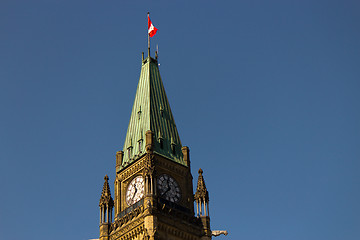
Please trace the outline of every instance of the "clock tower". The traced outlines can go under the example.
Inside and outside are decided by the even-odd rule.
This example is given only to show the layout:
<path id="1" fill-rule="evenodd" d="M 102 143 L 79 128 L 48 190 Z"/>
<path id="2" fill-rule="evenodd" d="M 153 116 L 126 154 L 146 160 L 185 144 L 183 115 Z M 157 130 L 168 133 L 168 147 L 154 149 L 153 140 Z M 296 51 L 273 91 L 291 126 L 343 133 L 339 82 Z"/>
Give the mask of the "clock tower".
<path id="1" fill-rule="evenodd" d="M 204 183 L 203 170 L 199 169 L 199 177 L 196 190 L 194 195 L 189 151 L 188 147 L 182 145 L 160 75 L 156 52 L 154 59 L 150 55 L 150 49 L 148 49 L 148 57 L 144 58 L 142 53 L 142 63 L 140 77 L 125 139 L 123 150 L 116 153 L 116 177 L 114 181 L 114 199 L 111 195 L 107 175 L 105 181 L 100 201 L 100 240 L 122 240 L 139 239 L 153 240 L 157 239 L 190 240 L 206 240 L 211 239 L 212 235 L 210 228 L 209 205 L 209 195 Z"/>

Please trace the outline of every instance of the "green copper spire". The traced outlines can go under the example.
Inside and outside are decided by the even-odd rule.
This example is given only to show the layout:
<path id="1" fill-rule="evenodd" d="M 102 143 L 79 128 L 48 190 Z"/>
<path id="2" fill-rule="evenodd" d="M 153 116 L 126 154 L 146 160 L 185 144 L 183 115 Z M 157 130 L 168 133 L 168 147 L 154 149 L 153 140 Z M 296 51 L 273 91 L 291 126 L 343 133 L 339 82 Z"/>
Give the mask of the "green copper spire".
<path id="1" fill-rule="evenodd" d="M 176 126 L 159 72 L 157 60 L 149 56 L 142 61 L 141 72 L 134 103 L 126 136 L 123 149 L 124 155 L 122 162 L 118 170 L 120 170 L 138 159 L 145 154 L 145 133 L 149 130 L 153 131 L 154 137 L 153 141 L 154 143 L 153 150 L 154 152 L 182 165 L 187 165 L 184 161 L 181 149 L 182 147 Z"/>

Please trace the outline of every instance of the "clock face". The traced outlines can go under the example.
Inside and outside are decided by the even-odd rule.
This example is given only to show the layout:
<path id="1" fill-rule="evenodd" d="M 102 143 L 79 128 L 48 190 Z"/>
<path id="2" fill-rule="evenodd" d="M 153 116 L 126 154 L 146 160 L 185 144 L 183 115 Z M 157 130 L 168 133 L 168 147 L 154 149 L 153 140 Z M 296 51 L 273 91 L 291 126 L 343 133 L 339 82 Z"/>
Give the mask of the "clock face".
<path id="1" fill-rule="evenodd" d="M 144 195 L 144 180 L 142 176 L 138 176 L 134 178 L 128 186 L 128 188 L 126 194 L 126 201 L 129 206 L 135 203 L 141 199 Z"/>
<path id="2" fill-rule="evenodd" d="M 180 188 L 178 184 L 175 179 L 170 176 L 166 174 L 162 174 L 164 175 L 159 176 L 157 180 L 157 185 L 160 197 L 161 197 L 172 202 L 177 202 L 179 201 L 181 197 L 181 193 Z"/>

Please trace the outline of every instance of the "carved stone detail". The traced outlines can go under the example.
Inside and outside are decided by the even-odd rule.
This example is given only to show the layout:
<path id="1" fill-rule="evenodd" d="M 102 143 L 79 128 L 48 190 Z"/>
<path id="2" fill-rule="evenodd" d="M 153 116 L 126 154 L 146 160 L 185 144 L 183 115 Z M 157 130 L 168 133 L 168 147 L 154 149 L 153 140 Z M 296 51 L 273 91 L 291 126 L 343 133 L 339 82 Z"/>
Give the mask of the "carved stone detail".
<path id="1" fill-rule="evenodd" d="M 116 220 L 111 226 L 111 231 L 117 231 L 120 227 L 121 229 L 130 221 L 131 221 L 136 218 L 142 213 L 144 212 L 144 207 L 142 206 L 140 206 L 124 216 Z"/>
<path id="2" fill-rule="evenodd" d="M 194 234 L 199 232 L 202 228 L 202 223 L 200 219 L 195 217 L 194 216 L 175 209 L 171 208 L 164 204 L 161 206 L 160 202 L 157 210 L 166 216 L 170 217 L 173 219 L 177 219 L 181 221 L 179 222 L 186 222 L 192 225 L 192 230 L 194 230 Z M 177 225 L 177 227 L 180 227 L 180 225 Z M 196 227 L 198 227 L 197 231 L 196 228 Z"/>
<path id="3" fill-rule="evenodd" d="M 157 166 L 159 166 L 163 168 L 167 169 L 178 174 L 182 176 L 187 175 L 189 171 L 189 169 L 182 166 L 180 168 L 177 164 L 166 159 L 162 159 L 160 162 L 160 160 L 156 162 Z"/>
<path id="4" fill-rule="evenodd" d="M 111 227 L 113 231 L 110 236 L 110 239 L 114 240 L 117 239 L 121 240 L 124 239 L 132 239 L 132 238 L 144 233 L 144 228 L 143 224 L 144 222 L 143 216 L 139 215 L 143 210 L 142 206 L 140 210 L 140 208 L 136 209 L 130 213 L 113 223 Z"/>
<path id="5" fill-rule="evenodd" d="M 118 174 L 118 178 L 123 180 L 124 181 L 131 177 L 142 169 L 143 169 L 144 165 L 144 161 L 146 157 L 146 154 L 145 157 L 143 157 L 135 162 L 130 166 L 126 169 L 120 173 Z"/>
<path id="6" fill-rule="evenodd" d="M 159 231 L 164 232 L 168 234 L 172 235 L 185 240 L 198 240 L 199 238 L 199 232 L 195 232 L 191 227 L 185 227 L 181 229 L 179 228 L 180 226 L 178 225 L 175 227 L 162 223 L 159 223 L 158 227 Z"/>
<path id="7" fill-rule="evenodd" d="M 155 171 L 155 158 L 154 154 L 150 153 L 148 153 L 145 158 L 144 161 L 143 165 L 144 167 L 144 176 L 153 176 L 153 175 Z"/>

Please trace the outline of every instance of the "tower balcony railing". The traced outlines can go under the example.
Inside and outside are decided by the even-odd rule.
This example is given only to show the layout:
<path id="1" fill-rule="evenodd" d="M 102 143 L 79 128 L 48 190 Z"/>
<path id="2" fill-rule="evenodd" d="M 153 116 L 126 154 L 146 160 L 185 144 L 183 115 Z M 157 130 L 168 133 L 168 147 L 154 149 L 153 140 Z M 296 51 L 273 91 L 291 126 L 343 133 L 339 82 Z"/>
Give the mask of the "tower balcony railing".
<path id="1" fill-rule="evenodd" d="M 142 206 L 144 204 L 144 200 L 142 197 L 142 199 L 132 205 L 121 212 L 116 216 L 119 218 L 121 218 L 138 208 Z"/>

